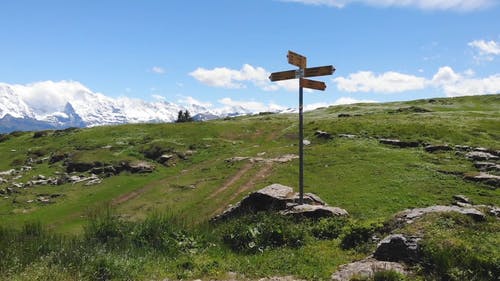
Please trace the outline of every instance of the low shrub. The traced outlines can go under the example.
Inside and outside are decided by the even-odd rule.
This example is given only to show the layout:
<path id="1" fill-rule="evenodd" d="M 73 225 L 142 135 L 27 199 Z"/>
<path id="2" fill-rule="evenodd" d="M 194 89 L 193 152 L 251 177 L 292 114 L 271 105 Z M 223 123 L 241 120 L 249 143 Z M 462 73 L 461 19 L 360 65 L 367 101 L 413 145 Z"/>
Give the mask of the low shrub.
<path id="1" fill-rule="evenodd" d="M 486 256 L 476 253 L 465 245 L 456 241 L 424 241 L 421 250 L 423 258 L 422 264 L 427 274 L 432 276 L 436 276 L 442 280 L 457 281 L 461 280 L 480 281 L 494 280 L 500 276 L 500 259 L 498 255 L 494 256 Z"/>
<path id="2" fill-rule="evenodd" d="M 279 215 L 260 213 L 246 216 L 227 222 L 222 227 L 222 238 L 223 242 L 236 252 L 241 252 L 252 253 L 261 252 L 267 249 L 282 247 L 288 247 L 295 248 L 303 246 L 309 237 L 305 224 L 297 223 L 290 219 Z"/>
<path id="3" fill-rule="evenodd" d="M 384 227 L 383 225 L 377 223 L 373 223 L 368 225 L 361 225 L 351 224 L 347 226 L 344 230 L 344 232 L 341 243 L 341 247 L 344 249 L 350 249 L 357 248 L 360 250 L 368 250 L 362 248 L 366 248 L 374 235 L 382 231 Z"/>
<path id="4" fill-rule="evenodd" d="M 396 271 L 392 270 L 387 270 L 385 271 L 380 271 L 375 273 L 373 279 L 373 281 L 405 281 L 406 279 L 406 277 L 402 274 Z"/>
<path id="5" fill-rule="evenodd" d="M 311 227 L 311 232 L 314 237 L 318 239 L 323 239 L 325 240 L 338 238 L 341 234 L 343 229 L 349 220 L 342 218 L 323 218 L 319 220 L 312 222 Z"/>

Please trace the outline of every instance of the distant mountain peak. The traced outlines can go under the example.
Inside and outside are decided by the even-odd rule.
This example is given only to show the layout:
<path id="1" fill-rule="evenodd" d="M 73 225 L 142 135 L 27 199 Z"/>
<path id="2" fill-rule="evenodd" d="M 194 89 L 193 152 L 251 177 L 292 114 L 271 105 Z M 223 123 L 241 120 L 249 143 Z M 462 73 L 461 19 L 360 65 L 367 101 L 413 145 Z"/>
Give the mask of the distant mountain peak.
<path id="1" fill-rule="evenodd" d="M 111 98 L 99 93 L 95 93 L 80 83 L 73 81 L 63 81 L 57 82 L 46 81 L 25 85 L 11 85 L 0 82 L 0 132 L 7 132 L 20 130 L 60 129 L 70 127 L 89 127 L 114 124 L 160 122 L 175 122 L 179 110 L 189 110 L 192 116 L 197 116 L 196 120 L 202 121 L 233 116 L 252 114 L 252 110 L 239 106 L 233 106 L 215 109 L 198 104 L 180 105 L 163 100 L 159 101 L 149 102 L 143 100 L 130 98 Z"/>

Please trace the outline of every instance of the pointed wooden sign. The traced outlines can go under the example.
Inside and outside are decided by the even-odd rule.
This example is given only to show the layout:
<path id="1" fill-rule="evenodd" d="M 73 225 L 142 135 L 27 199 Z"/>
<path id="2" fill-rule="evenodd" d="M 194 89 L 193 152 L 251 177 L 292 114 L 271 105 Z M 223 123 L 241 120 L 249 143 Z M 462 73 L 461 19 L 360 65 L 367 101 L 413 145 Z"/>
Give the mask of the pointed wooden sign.
<path id="1" fill-rule="evenodd" d="M 318 90 L 324 91 L 326 89 L 326 85 L 324 82 L 318 81 L 302 78 L 300 78 L 300 87 Z"/>
<path id="2" fill-rule="evenodd" d="M 288 56 L 287 54 L 288 62 L 288 63 L 296 66 L 302 69 L 306 68 L 307 60 L 307 58 L 306 57 L 291 51 L 288 51 Z"/>

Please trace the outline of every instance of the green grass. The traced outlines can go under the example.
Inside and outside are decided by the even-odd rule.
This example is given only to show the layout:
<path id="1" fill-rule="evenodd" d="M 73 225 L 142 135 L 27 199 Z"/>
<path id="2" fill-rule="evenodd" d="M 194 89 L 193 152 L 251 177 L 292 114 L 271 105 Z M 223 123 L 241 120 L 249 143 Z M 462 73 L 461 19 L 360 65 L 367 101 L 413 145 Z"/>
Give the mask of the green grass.
<path id="1" fill-rule="evenodd" d="M 146 161 L 157 166 L 152 174 L 131 174 L 126 172 L 105 179 L 98 185 L 69 184 L 21 189 L 19 194 L 0 196 L 0 228 L 6 236 L 22 230 L 26 223 L 39 222 L 50 232 L 43 238 L 56 237 L 50 251 L 37 254 L 27 264 L 4 267 L 1 272 L 13 280 L 44 279 L 72 280 L 79 279 L 99 279 L 109 273 L 114 279 L 123 280 L 128 275 L 138 279 L 193 279 L 202 277 L 225 278 L 228 272 L 236 272 L 252 278 L 275 275 L 294 275 L 309 279 L 327 279 L 340 264 L 363 258 L 374 245 L 361 241 L 359 247 L 344 249 L 340 246 L 345 236 L 354 229 L 378 225 L 403 209 L 440 204 L 449 205 L 454 194 L 466 194 L 475 204 L 500 205 L 500 192 L 482 184 L 464 181 L 458 174 L 476 171 L 471 162 L 455 152 L 426 153 L 421 147 L 402 149 L 380 144 L 376 138 L 393 138 L 439 144 L 480 146 L 500 150 L 500 95 L 491 95 L 380 104 L 356 104 L 319 109 L 305 114 L 305 137 L 312 142 L 305 149 L 305 191 L 315 193 L 331 205 L 342 207 L 350 213 L 350 222 L 337 236 L 318 240 L 308 227 L 307 242 L 299 247 L 269 247 L 258 253 L 236 251 L 223 243 L 221 229 L 206 226 L 207 219 L 228 204 L 235 203 L 248 193 L 274 183 L 297 187 L 298 160 L 281 164 L 273 164 L 265 177 L 256 177 L 265 168 L 265 164 L 254 163 L 238 178 L 234 178 L 249 162 L 227 163 L 226 158 L 243 156 L 271 158 L 286 154 L 297 154 L 297 116 L 293 114 L 258 115 L 200 123 L 137 124 L 48 132 L 34 139 L 34 132 L 16 133 L 4 136 L 0 142 L 0 171 L 22 167 L 31 157 L 34 161 L 60 154 L 68 154 L 68 161 L 75 162 L 117 164 L 123 161 Z M 179 230 L 188 232 L 197 242 L 215 246 L 205 246 L 192 253 L 179 253 L 174 258 L 164 253 L 148 254 L 131 248 L 129 241 L 118 248 L 101 247 L 84 239 L 89 221 L 94 215 L 109 208 L 129 227 L 143 227 L 152 214 L 167 214 L 176 221 L 182 220 Z M 429 258 L 437 260 L 446 255 L 438 246 L 445 241 L 457 243 L 459 249 L 476 252 L 478 261 L 487 256 L 498 257 L 497 244 L 498 220 L 489 219 L 486 224 L 469 224 L 444 230 L 425 223 L 419 225 L 428 233 L 435 234 L 436 238 L 429 240 Z M 15 181 L 25 182 L 40 174 L 50 177 L 66 171 L 65 161 L 50 164 L 45 159 Z M 469 270 L 471 262 L 452 261 L 447 271 L 437 272 L 431 268 L 421 274 L 428 276 L 461 276 L 459 270 Z M 79 244 L 81 257 L 71 266 L 66 266 L 63 261 L 53 262 L 53 255 L 61 255 Z M 40 194 L 61 194 L 52 204 L 28 203 Z M 168 167 L 155 161 L 163 153 L 175 155 Z M 313 135 L 316 130 L 327 131 L 335 137 L 331 140 L 320 140 Z M 338 138 L 337 134 L 354 134 L 359 137 L 352 139 Z M 250 183 L 250 189 L 235 195 L 239 188 Z M 136 192 L 133 196 L 117 205 L 116 200 Z M 225 185 L 226 189 L 213 198 L 209 196 Z M 82 253 L 81 248 L 98 257 L 94 259 Z M 317 225 L 322 227 L 335 229 L 335 225 Z M 484 238 L 479 246 L 477 234 Z M 22 258 L 23 251 L 12 254 Z M 7 184 L 0 184 L 0 189 L 6 188 Z M 342 113 L 351 117 L 338 117 Z M 193 154 L 184 157 L 189 150 Z"/>

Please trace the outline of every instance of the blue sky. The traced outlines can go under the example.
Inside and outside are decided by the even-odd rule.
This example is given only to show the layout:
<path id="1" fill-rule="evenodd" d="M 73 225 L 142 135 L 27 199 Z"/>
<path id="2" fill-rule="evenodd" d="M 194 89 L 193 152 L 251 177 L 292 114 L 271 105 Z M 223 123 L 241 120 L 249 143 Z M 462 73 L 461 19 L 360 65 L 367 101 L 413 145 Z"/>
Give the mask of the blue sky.
<path id="1" fill-rule="evenodd" d="M 291 50 L 308 56 L 308 67 L 333 64 L 337 70 L 331 77 L 317 77 L 328 85 L 326 92 L 310 91 L 305 94 L 305 104 L 316 105 L 368 100 L 388 101 L 500 92 L 500 4 L 498 0 L 410 0 L 406 1 L 378 0 L 197 0 L 128 0 L 18 0 L 0 2 L 0 82 L 11 84 L 28 84 L 44 81 L 77 81 L 92 90 L 113 97 L 129 97 L 147 100 L 162 99 L 173 102 L 194 102 L 213 106 L 243 104 L 247 105 L 296 107 L 298 92 L 293 81 L 275 85 L 266 80 L 269 72 L 293 69 L 286 61 L 286 51 Z"/>

